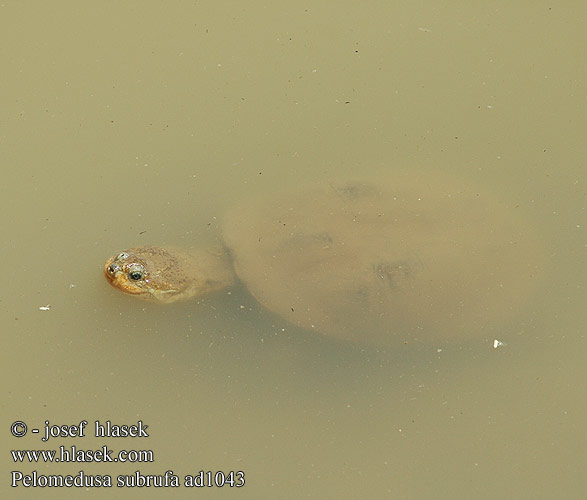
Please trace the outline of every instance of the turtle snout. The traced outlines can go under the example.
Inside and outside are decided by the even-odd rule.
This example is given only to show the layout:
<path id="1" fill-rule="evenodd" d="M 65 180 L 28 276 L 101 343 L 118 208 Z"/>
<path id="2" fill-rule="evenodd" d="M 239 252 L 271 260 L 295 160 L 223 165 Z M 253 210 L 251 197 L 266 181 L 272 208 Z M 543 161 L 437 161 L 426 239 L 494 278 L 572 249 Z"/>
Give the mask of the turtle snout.
<path id="1" fill-rule="evenodd" d="M 113 260 L 109 260 L 106 264 L 104 269 L 106 277 L 110 279 L 110 280 L 114 280 L 121 271 L 122 273 L 122 267 L 118 263 Z"/>
<path id="2" fill-rule="evenodd" d="M 113 264 L 109 264 L 111 265 L 107 266 L 107 273 L 113 277 L 120 268 L 120 266 Z"/>

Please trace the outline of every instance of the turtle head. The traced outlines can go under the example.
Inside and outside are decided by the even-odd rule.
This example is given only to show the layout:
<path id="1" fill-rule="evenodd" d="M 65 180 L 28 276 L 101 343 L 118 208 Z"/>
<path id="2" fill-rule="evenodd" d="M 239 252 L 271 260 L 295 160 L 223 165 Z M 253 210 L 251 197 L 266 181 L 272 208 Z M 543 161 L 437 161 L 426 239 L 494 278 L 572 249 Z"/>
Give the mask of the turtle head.
<path id="1" fill-rule="evenodd" d="M 121 291 L 134 296 L 164 303 L 174 302 L 198 297 L 230 285 L 233 281 L 232 270 L 223 262 L 208 253 L 191 254 L 182 250 L 151 246 L 144 246 L 129 249 L 119 253 L 107 260 L 104 267 L 105 275 L 110 284 Z"/>

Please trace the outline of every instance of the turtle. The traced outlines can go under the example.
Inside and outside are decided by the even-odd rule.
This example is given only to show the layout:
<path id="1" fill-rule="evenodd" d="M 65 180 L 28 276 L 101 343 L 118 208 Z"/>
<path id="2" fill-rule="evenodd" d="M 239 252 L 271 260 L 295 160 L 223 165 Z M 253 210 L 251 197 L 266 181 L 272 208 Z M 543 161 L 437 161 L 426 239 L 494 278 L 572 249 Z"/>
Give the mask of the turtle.
<path id="1" fill-rule="evenodd" d="M 381 182 L 370 180 L 345 180 L 294 188 L 265 200 L 256 199 L 228 212 L 219 227 L 221 249 L 189 249 L 149 245 L 127 249 L 114 255 L 105 263 L 104 272 L 110 284 L 128 294 L 161 303 L 171 303 L 196 298 L 231 287 L 240 281 L 258 302 L 293 325 L 339 339 L 377 345 L 415 341 L 431 342 L 487 334 L 518 312 L 538 283 L 541 269 L 540 242 L 529 224 L 509 205 L 467 184 L 432 180 Z"/>

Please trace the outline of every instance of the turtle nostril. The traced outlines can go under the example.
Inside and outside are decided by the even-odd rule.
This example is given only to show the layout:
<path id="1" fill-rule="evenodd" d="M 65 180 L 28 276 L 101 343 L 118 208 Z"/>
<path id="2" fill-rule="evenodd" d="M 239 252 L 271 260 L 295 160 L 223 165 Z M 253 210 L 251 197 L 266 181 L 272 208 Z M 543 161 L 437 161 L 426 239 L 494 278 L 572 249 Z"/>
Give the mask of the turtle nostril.
<path id="1" fill-rule="evenodd" d="M 114 274 L 115 270 L 115 269 L 113 265 L 109 265 L 111 266 L 108 266 L 108 273 L 110 274 Z"/>

